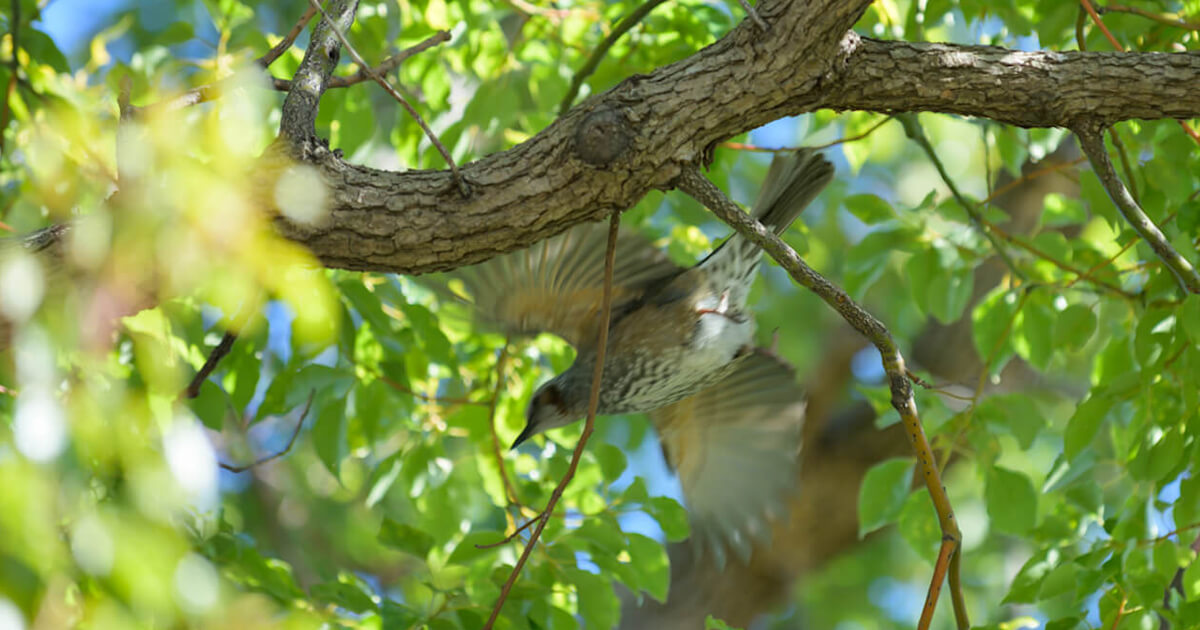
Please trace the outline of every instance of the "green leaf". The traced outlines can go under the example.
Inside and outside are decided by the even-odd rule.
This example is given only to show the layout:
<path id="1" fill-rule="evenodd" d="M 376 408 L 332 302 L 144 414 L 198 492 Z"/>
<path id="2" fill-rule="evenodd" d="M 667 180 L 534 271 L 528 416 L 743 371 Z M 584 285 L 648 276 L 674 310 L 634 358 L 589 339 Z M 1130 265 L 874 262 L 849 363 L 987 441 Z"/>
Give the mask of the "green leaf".
<path id="1" fill-rule="evenodd" d="M 1080 304 L 1072 304 L 1055 316 L 1053 335 L 1055 345 L 1072 350 L 1078 350 L 1084 347 L 1096 331 L 1097 317 L 1090 307 Z"/>
<path id="2" fill-rule="evenodd" d="M 1181 585 L 1184 591 L 1185 601 L 1192 602 L 1200 600 L 1200 560 L 1194 560 L 1183 573 Z"/>
<path id="3" fill-rule="evenodd" d="M 1057 549 L 1046 549 L 1034 553 L 1018 572 L 1010 585 L 1008 594 L 1004 598 L 1001 603 L 1005 604 L 1014 603 L 1032 603 L 1036 601 L 1043 581 L 1048 574 L 1058 565 L 1060 554 Z"/>
<path id="4" fill-rule="evenodd" d="M 1098 431 L 1101 423 L 1108 413 L 1112 406 L 1112 402 L 1105 397 L 1092 395 L 1078 407 L 1068 422 L 1064 436 L 1064 453 L 1068 461 L 1075 459 L 1084 449 L 1088 448 Z"/>
<path id="5" fill-rule="evenodd" d="M 932 565 L 935 559 L 942 535 L 934 507 L 927 492 L 910 492 L 898 517 L 898 530 L 904 539 L 917 554 Z"/>
<path id="6" fill-rule="evenodd" d="M 988 367 L 991 373 L 999 373 L 1013 353 L 1010 334 L 1019 301 L 1016 292 L 1000 289 L 996 289 L 977 304 L 972 313 L 973 329 L 973 340 L 979 356 L 989 363 Z"/>
<path id="7" fill-rule="evenodd" d="M 1179 496 L 1173 507 L 1175 521 L 1177 529 L 1188 527 L 1200 520 L 1200 475 L 1193 474 L 1187 478 L 1181 480 L 1179 488 Z"/>
<path id="8" fill-rule="evenodd" d="M 1027 534 L 1036 525 L 1037 515 L 1037 496 L 1032 483 L 1027 475 L 999 467 L 991 467 L 987 476 L 987 487 L 985 493 L 987 510 L 992 526 L 1001 531 L 1020 536 Z"/>
<path id="9" fill-rule="evenodd" d="M 454 549 L 446 561 L 457 564 L 467 564 L 479 557 L 496 552 L 500 547 L 489 546 L 504 539 L 504 533 L 496 530 L 478 530 L 467 533 Z M 433 537 L 429 537 L 430 545 Z"/>
<path id="10" fill-rule="evenodd" d="M 319 458 L 334 477 L 340 477 L 340 464 L 349 451 L 347 435 L 346 408 L 344 399 L 322 395 L 318 403 L 317 416 L 311 435 L 314 447 Z"/>
<path id="11" fill-rule="evenodd" d="M 1191 294 L 1186 297 L 1183 304 L 1178 311 L 1178 320 L 1182 325 L 1182 329 L 1193 344 L 1200 344 L 1200 295 L 1196 294 Z"/>
<path id="12" fill-rule="evenodd" d="M 1029 449 L 1038 435 L 1048 424 L 1045 416 L 1031 398 L 1025 394 L 1008 394 L 988 397 L 981 402 L 976 411 L 977 416 L 991 426 L 1008 432 L 1017 440 L 1022 449 Z"/>
<path id="13" fill-rule="evenodd" d="M 361 614 L 377 610 L 369 586 L 352 574 L 342 573 L 336 581 L 313 585 L 311 592 L 314 599 L 334 604 L 357 614 Z"/>
<path id="14" fill-rule="evenodd" d="M 877 464 L 868 470 L 860 487 L 858 503 L 859 513 L 859 538 L 873 531 L 891 523 L 898 517 L 912 486 L 912 475 L 915 462 L 914 458 L 894 458 Z"/>
<path id="15" fill-rule="evenodd" d="M 434 588 L 443 591 L 449 591 L 461 588 L 465 584 L 469 571 L 467 566 L 450 564 L 431 571 L 431 583 Z"/>
<path id="16" fill-rule="evenodd" d="M 660 602 L 665 602 L 668 594 L 670 578 L 670 570 L 669 561 L 666 550 L 662 544 L 655 540 L 637 533 L 628 533 L 630 564 L 637 577 L 639 587 Z"/>
<path id="17" fill-rule="evenodd" d="M 209 380 L 205 380 L 201 386 L 198 397 L 188 400 L 188 406 L 207 428 L 216 431 L 222 431 L 226 412 L 229 407 L 229 402 L 227 396 L 219 387 Z"/>
<path id="18" fill-rule="evenodd" d="M 574 582 L 579 611 L 588 629 L 607 630 L 614 627 L 619 617 L 619 602 L 609 579 L 577 568 L 566 568 L 565 572 L 570 580 Z"/>
<path id="19" fill-rule="evenodd" d="M 594 452 L 600 464 L 605 481 L 611 483 L 620 477 L 626 467 L 626 458 L 622 450 L 608 443 L 602 443 Z"/>
<path id="20" fill-rule="evenodd" d="M 1013 339 L 1014 348 L 1021 357 L 1040 370 L 1045 371 L 1053 352 L 1053 330 L 1056 314 L 1043 293 L 1034 293 L 1027 301 L 1016 321 Z"/>
<path id="21" fill-rule="evenodd" d="M 705 625 L 705 630 L 740 630 L 732 627 L 725 622 L 710 614 L 706 616 Z"/>
<path id="22" fill-rule="evenodd" d="M 690 528 L 686 510 L 674 499 L 667 497 L 651 497 L 645 504 L 646 510 L 659 524 L 668 540 L 674 542 L 684 540 L 689 536 Z"/>
<path id="23" fill-rule="evenodd" d="M 430 534 L 404 523 L 398 522 L 386 517 L 381 524 L 378 536 L 380 543 L 392 548 L 423 558 L 428 555 L 434 544 L 434 539 Z"/>
<path id="24" fill-rule="evenodd" d="M 855 216 L 865 223 L 870 224 L 878 223 L 895 217 L 895 212 L 889 203 L 874 194 L 858 194 L 846 197 L 843 201 L 846 208 Z"/>
<path id="25" fill-rule="evenodd" d="M 1057 193 L 1051 193 L 1044 196 L 1043 204 L 1042 221 L 1044 225 L 1055 227 L 1080 224 L 1087 220 L 1087 212 L 1080 200 Z"/>

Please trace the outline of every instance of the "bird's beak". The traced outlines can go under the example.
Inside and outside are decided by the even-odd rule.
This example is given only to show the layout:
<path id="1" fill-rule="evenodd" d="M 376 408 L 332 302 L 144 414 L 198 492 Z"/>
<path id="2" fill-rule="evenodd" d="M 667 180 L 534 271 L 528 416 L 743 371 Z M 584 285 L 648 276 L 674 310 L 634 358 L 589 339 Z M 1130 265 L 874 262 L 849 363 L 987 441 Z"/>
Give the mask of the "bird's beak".
<path id="1" fill-rule="evenodd" d="M 515 449 L 527 440 L 534 435 L 533 427 L 532 423 L 527 423 L 523 430 L 515 440 L 510 448 Z"/>

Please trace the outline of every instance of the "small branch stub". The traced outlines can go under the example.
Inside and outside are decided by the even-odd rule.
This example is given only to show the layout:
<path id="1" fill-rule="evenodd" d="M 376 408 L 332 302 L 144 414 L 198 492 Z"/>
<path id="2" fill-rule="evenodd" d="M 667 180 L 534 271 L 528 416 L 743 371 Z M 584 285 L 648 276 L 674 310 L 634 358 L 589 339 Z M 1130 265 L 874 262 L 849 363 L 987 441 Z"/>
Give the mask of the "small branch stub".
<path id="1" fill-rule="evenodd" d="M 609 107 L 594 111 L 586 115 L 577 128 L 573 144 L 574 152 L 579 159 L 594 166 L 604 166 L 614 161 L 626 152 L 632 143 L 634 134 L 629 120 L 625 113 L 616 108 Z"/>

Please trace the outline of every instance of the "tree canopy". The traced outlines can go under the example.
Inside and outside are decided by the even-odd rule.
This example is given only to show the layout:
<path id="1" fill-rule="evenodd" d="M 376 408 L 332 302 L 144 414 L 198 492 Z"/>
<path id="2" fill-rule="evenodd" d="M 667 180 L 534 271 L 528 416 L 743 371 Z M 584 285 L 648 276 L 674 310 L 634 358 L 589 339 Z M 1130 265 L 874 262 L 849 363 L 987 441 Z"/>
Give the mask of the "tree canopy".
<path id="1" fill-rule="evenodd" d="M 1200 58 L 1198 1 L 761 0 L 755 5 L 723 0 L 331 0 L 320 5 L 302 0 L 0 0 L 0 230 L 0 490 L 0 628 L 481 628 L 500 606 L 494 628 L 916 627 L 932 580 L 941 590 L 931 628 L 1137 628 L 1200 628 Z M 550 432 L 511 452 L 533 390 L 572 362 L 573 350 L 559 337 L 505 338 L 414 276 L 468 266 L 619 212 L 621 232 L 641 234 L 683 267 L 696 263 L 739 224 L 722 195 L 749 206 L 774 153 L 815 146 L 836 166 L 835 181 L 775 244 L 750 293 L 759 342 L 793 365 L 808 397 L 801 466 L 786 508 L 749 560 L 715 565 L 689 545 L 688 511 L 644 416 L 603 416 L 572 467 L 584 422 Z M 513 572 L 542 510 L 570 467 L 575 472 L 521 571 Z"/>

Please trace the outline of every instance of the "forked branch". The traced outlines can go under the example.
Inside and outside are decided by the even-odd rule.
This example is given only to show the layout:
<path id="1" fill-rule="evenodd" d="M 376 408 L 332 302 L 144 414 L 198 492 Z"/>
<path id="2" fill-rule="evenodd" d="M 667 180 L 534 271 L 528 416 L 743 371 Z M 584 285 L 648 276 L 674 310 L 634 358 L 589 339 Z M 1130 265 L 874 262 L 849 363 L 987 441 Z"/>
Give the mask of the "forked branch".
<path id="1" fill-rule="evenodd" d="M 1094 171 L 1116 206 L 1127 221 L 1150 246 L 1187 292 L 1200 294 L 1200 276 L 1192 264 L 1170 245 L 1162 232 L 1145 213 L 1129 192 L 1116 172 L 1106 150 L 1100 128 L 1076 127 L 1073 131 L 1078 138 L 1082 149 L 1091 163 Z"/>
<path id="2" fill-rule="evenodd" d="M 888 330 L 882 323 L 858 305 L 840 288 L 810 268 L 790 246 L 756 220 L 741 210 L 731 201 L 693 165 L 684 167 L 676 183 L 677 188 L 693 197 L 738 232 L 760 246 L 800 284 L 817 294 L 879 350 L 892 394 L 892 403 L 899 413 L 918 460 L 923 478 L 936 510 L 943 536 L 942 548 L 918 627 L 923 630 L 929 627 L 941 587 L 942 578 L 948 570 L 951 594 L 957 625 L 963 630 L 970 626 L 959 578 L 962 537 L 932 452 L 920 422 L 916 405 L 904 360 Z"/>

